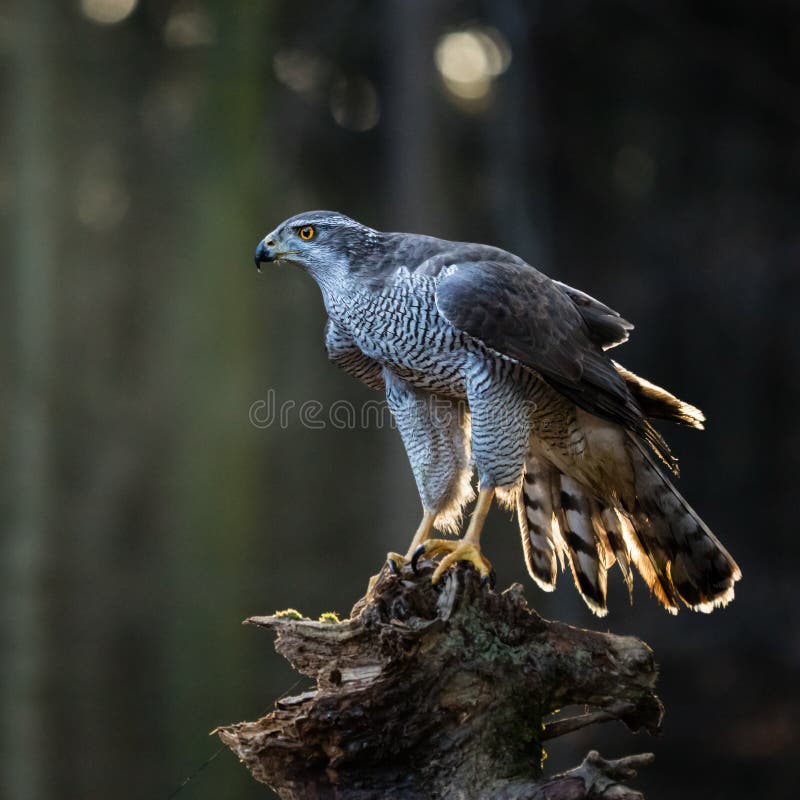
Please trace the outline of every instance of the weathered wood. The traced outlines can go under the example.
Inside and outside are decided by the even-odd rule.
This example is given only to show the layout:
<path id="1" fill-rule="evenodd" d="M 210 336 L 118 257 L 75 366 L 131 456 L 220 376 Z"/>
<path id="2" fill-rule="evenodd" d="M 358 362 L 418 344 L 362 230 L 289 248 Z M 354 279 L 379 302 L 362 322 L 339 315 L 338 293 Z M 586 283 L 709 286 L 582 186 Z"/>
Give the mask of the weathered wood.
<path id="1" fill-rule="evenodd" d="M 648 755 L 608 762 L 591 752 L 579 769 L 542 781 L 543 740 L 593 723 L 617 718 L 633 730 L 659 731 L 662 707 L 653 690 L 657 674 L 651 650 L 637 639 L 590 631 L 545 620 L 528 607 L 518 583 L 500 594 L 481 586 L 475 571 L 465 565 L 450 572 L 438 588 L 430 585 L 431 564 L 425 564 L 420 575 L 382 573 L 342 623 L 319 622 L 282 615 L 249 618 L 246 622 L 276 631 L 276 648 L 299 672 L 316 679 L 316 689 L 278 701 L 273 711 L 261 719 L 220 728 L 219 735 L 257 779 L 271 786 L 285 800 L 316 798 L 362 799 L 387 797 L 513 800 L 597 797 L 635 798 L 641 796 L 619 783 L 633 776 L 633 767 L 648 762 Z M 546 724 L 549 714 L 571 705 L 589 706 L 588 714 Z"/>

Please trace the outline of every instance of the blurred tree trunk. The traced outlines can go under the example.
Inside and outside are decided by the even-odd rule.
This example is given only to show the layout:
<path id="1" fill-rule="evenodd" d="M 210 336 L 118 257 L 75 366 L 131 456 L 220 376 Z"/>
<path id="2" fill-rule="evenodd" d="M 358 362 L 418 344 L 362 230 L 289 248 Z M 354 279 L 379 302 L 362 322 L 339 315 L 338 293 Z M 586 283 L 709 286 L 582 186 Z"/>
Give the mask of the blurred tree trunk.
<path id="1" fill-rule="evenodd" d="M 432 56 L 439 30 L 440 13 L 435 4 L 422 0 L 392 0 L 384 12 L 388 37 L 391 42 L 386 95 L 387 101 L 388 158 L 389 170 L 387 185 L 393 188 L 387 199 L 387 214 L 393 229 L 433 233 L 441 230 L 448 215 L 446 199 L 442 196 L 439 150 L 436 122 L 436 84 Z"/>
<path id="2" fill-rule="evenodd" d="M 219 8 L 213 17 L 217 40 L 205 66 L 206 76 L 193 136 L 184 154 L 181 218 L 176 222 L 185 247 L 175 254 L 175 266 L 163 311 L 165 330 L 172 330 L 170 363 L 182 365 L 179 372 L 167 378 L 174 396 L 172 424 L 175 457 L 170 466 L 166 514 L 172 531 L 168 549 L 173 609 L 166 639 L 170 701 L 175 707 L 168 720 L 172 764 L 188 772 L 205 747 L 213 709 L 243 703 L 247 687 L 222 679 L 247 661 L 248 643 L 228 621 L 238 615 L 252 587 L 252 572 L 254 540 L 264 535 L 257 522 L 261 507 L 270 505 L 270 485 L 258 485 L 263 442 L 248 420 L 249 406 L 257 397 L 255 365 L 263 348 L 259 335 L 260 296 L 250 286 L 256 285 L 251 246 L 264 224 L 263 187 L 270 182 L 262 123 L 269 100 L 264 78 L 265 40 L 271 29 L 268 9 Z M 203 651 L 202 673 L 197 670 L 197 640 L 215 643 Z M 199 674 L 209 683 L 200 690 L 194 680 Z"/>
<path id="3" fill-rule="evenodd" d="M 45 751 L 44 693 L 46 654 L 44 591 L 43 582 L 47 559 L 51 488 L 50 443 L 51 424 L 49 407 L 51 356 L 51 288 L 57 250 L 54 232 L 57 203 L 52 133 L 48 120 L 55 98 L 52 91 L 52 63 L 45 0 L 29 0 L 15 4 L 17 27 L 14 52 L 15 124 L 14 141 L 17 192 L 16 249 L 13 258 L 16 364 L 11 419 L 15 420 L 5 475 L 11 478 L 9 498 L 12 520 L 3 553 L 2 607 L 7 625 L 2 645 L 4 673 L 2 682 L 3 736 L 3 796 L 19 800 L 42 797 L 45 783 L 42 756 Z"/>

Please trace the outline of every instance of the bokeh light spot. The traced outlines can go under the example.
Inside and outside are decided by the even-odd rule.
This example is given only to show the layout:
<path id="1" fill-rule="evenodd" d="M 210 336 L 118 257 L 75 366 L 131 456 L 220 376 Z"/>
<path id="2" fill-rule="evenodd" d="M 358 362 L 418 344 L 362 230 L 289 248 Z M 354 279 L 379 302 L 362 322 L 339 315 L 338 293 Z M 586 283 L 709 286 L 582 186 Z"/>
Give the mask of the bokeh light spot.
<path id="1" fill-rule="evenodd" d="M 495 28 L 475 27 L 445 34 L 439 40 L 434 51 L 434 60 L 443 80 L 445 87 L 453 98 L 463 101 L 480 101 L 488 96 L 494 79 L 508 69 L 511 62 L 511 49 L 507 40 Z"/>
<path id="2" fill-rule="evenodd" d="M 165 23 L 163 33 L 165 43 L 170 47 L 183 48 L 206 46 L 213 44 L 216 39 L 216 32 L 212 21 L 207 11 L 197 3 L 180 3 L 172 10 Z"/>
<path id="3" fill-rule="evenodd" d="M 96 24 L 109 25 L 120 23 L 134 11 L 138 0 L 80 0 L 80 10 L 85 17 Z"/>
<path id="4" fill-rule="evenodd" d="M 477 29 L 474 34 L 478 39 L 484 51 L 489 73 L 492 77 L 497 77 L 507 70 L 511 62 L 511 48 L 506 38 L 500 32 L 493 28 Z"/>
<path id="5" fill-rule="evenodd" d="M 351 131 L 362 132 L 372 129 L 377 125 L 380 115 L 380 105 L 378 95 L 373 83 L 363 76 L 345 77 L 339 78 L 332 86 L 330 101 L 331 114 L 338 125 Z"/>
<path id="6" fill-rule="evenodd" d="M 458 84 L 472 84 L 486 79 L 489 75 L 489 62 L 480 38 L 472 32 L 449 33 L 441 39 L 436 49 L 435 57 L 437 65 L 442 75 L 448 80 Z"/>
<path id="7" fill-rule="evenodd" d="M 273 71 L 278 81 L 291 90 L 300 94 L 304 94 L 312 92 L 319 88 L 329 73 L 330 69 L 327 62 L 308 51 L 297 48 L 283 48 L 276 53 L 273 59 Z"/>

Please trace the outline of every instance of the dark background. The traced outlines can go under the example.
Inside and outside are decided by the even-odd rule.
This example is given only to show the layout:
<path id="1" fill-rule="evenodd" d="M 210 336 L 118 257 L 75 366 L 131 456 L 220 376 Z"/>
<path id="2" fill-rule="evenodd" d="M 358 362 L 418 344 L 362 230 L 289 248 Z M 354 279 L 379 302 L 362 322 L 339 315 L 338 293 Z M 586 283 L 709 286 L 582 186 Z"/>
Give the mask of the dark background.
<path id="1" fill-rule="evenodd" d="M 246 615 L 292 606 L 310 615 L 350 609 L 389 548 L 404 550 L 419 516 L 414 485 L 395 430 L 306 430 L 293 415 L 286 428 L 252 426 L 248 409 L 274 389 L 277 401 L 363 402 L 372 394 L 327 363 L 322 344 L 323 310 L 316 285 L 299 271 L 275 268 L 256 276 L 251 257 L 257 241 L 285 217 L 312 207 L 338 209 L 376 227 L 494 243 L 610 303 L 638 326 L 630 342 L 615 354 L 625 365 L 704 408 L 708 432 L 666 431 L 684 467 L 680 487 L 739 561 L 744 573 L 733 605 L 712 615 L 666 615 L 640 586 L 632 608 L 615 569 L 609 618 L 598 623 L 582 605 L 567 575 L 552 596 L 541 593 L 526 576 L 514 523 L 498 511 L 490 518 L 484 543 L 504 585 L 519 579 L 533 605 L 547 616 L 643 637 L 656 650 L 667 713 L 661 739 L 638 738 L 613 725 L 576 735 L 551 747 L 548 772 L 575 764 L 591 746 L 610 756 L 652 749 L 658 758 L 637 783 L 651 798 L 795 797 L 800 735 L 800 617 L 797 606 L 798 296 L 800 189 L 800 6 L 792 2 L 422 2 L 202 2 L 198 0 L 22 0 L 0 3 L 0 227 L 4 255 L 0 281 L 1 449 L 0 651 L 2 796 L 15 800 L 164 798 L 215 751 L 214 725 L 258 716 L 296 680 L 265 632 L 239 625 Z M 269 797 L 226 750 L 182 791 L 182 799 Z"/>

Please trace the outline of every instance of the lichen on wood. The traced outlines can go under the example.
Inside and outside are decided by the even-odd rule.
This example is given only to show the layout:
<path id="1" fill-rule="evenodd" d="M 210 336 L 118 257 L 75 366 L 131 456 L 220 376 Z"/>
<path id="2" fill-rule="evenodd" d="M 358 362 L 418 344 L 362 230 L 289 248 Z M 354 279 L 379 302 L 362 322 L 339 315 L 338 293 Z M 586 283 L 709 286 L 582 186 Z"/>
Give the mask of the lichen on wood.
<path id="1" fill-rule="evenodd" d="M 279 700 L 270 714 L 256 721 L 226 726 L 217 732 L 257 779 L 269 785 L 285 800 L 328 797 L 349 800 L 390 797 L 424 800 L 434 798 L 511 800 L 515 798 L 639 797 L 621 783 L 647 756 L 607 763 L 594 752 L 578 769 L 543 781 L 544 741 L 590 724 L 617 719 L 633 730 L 659 731 L 663 707 L 654 692 L 656 669 L 651 649 L 635 638 L 585 630 L 546 620 L 529 608 L 518 583 L 501 593 L 481 586 L 477 574 L 467 565 L 450 571 L 437 588 L 430 584 L 431 564 L 426 563 L 418 576 L 407 570 L 396 576 L 382 572 L 348 617 L 338 624 L 284 616 L 252 617 L 246 623 L 272 629 L 277 635 L 276 648 L 299 672 L 317 681 L 313 690 Z M 581 705 L 582 713 L 555 721 L 547 721 L 556 710 Z"/>

